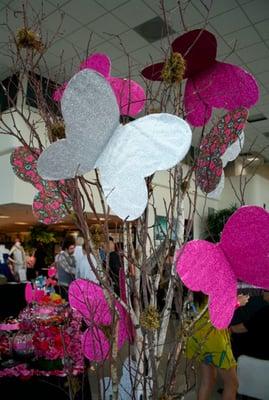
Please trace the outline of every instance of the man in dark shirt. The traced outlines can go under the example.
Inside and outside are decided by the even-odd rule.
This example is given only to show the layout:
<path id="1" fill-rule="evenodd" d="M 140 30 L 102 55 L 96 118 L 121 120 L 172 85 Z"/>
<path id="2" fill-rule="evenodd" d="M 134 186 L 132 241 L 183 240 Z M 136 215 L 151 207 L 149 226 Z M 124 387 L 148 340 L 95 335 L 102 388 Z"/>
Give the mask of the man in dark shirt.
<path id="1" fill-rule="evenodd" d="M 232 346 L 234 355 L 237 359 L 241 355 L 245 355 L 256 358 L 269 360 L 269 292 L 264 292 L 263 298 L 265 301 L 262 307 L 261 307 L 256 311 L 246 320 L 231 326 L 230 329 L 232 333 Z"/>
<path id="2" fill-rule="evenodd" d="M 109 237 L 109 274 L 111 279 L 113 283 L 114 290 L 117 295 L 120 295 L 119 282 L 119 271 L 121 266 L 121 262 L 119 254 L 116 251 L 115 245 L 114 241 L 112 237 Z"/>

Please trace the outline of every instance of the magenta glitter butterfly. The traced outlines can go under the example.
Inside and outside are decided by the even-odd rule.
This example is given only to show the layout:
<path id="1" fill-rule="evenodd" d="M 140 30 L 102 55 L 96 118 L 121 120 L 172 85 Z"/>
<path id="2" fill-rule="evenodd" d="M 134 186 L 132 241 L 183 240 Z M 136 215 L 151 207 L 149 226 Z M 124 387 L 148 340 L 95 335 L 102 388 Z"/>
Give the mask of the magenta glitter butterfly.
<path id="1" fill-rule="evenodd" d="M 144 108 L 145 100 L 145 93 L 143 88 L 139 84 L 132 80 L 114 77 L 111 76 L 111 61 L 109 57 L 105 54 L 99 53 L 94 53 L 85 60 L 80 64 L 80 70 L 86 69 L 90 69 L 94 70 L 104 76 L 111 86 L 116 97 L 120 110 L 121 115 L 135 116 Z M 68 83 L 64 83 L 61 87 L 56 90 L 53 95 L 53 99 L 56 101 L 60 101 L 62 97 L 64 91 Z"/>
<path id="2" fill-rule="evenodd" d="M 185 285 L 190 289 L 194 291 L 201 291 L 209 296 L 209 311 L 211 322 L 216 328 L 221 329 L 228 327 L 233 315 L 237 302 L 237 280 L 265 289 L 269 289 L 269 213 L 261 207 L 255 206 L 245 206 L 238 209 L 229 219 L 225 225 L 222 234 L 220 242 L 216 244 L 211 243 L 204 240 L 195 240 L 188 242 L 178 254 L 177 267 L 177 272 Z"/>
<path id="3" fill-rule="evenodd" d="M 232 145 L 237 141 L 243 140 L 243 130 L 247 121 L 248 113 L 246 109 L 242 108 L 225 114 L 213 127 L 209 133 L 202 139 L 200 147 L 199 156 L 196 162 L 196 183 L 204 193 L 209 193 L 215 190 L 221 179 L 223 172 L 223 164 L 222 157 L 230 147 Z M 229 160 L 236 158 L 241 149 L 241 144 L 240 142 L 235 151 Z"/>
<path id="4" fill-rule="evenodd" d="M 113 315 L 108 305 L 102 288 L 93 282 L 81 279 L 77 279 L 71 283 L 68 294 L 70 306 L 78 311 L 84 319 L 88 327 L 84 333 L 82 341 L 84 355 L 91 361 L 103 361 L 109 358 L 111 337 L 112 331 Z M 118 348 L 121 348 L 126 341 L 131 341 L 133 329 L 130 319 L 126 311 L 118 301 L 114 300 L 114 305 L 119 314 Z"/>
<path id="5" fill-rule="evenodd" d="M 216 60 L 217 48 L 217 42 L 215 36 L 206 30 L 198 29 L 186 33 L 178 37 L 172 44 L 172 51 L 175 53 L 180 53 L 186 61 L 186 69 L 184 78 L 187 78 L 186 86 L 184 96 L 184 103 L 186 116 L 186 120 L 194 126 L 202 126 L 206 124 L 211 116 L 213 108 L 223 108 L 230 111 L 243 107 L 248 109 L 257 103 L 259 96 L 259 91 L 257 83 L 253 76 L 241 68 L 231 64 L 220 62 Z M 150 80 L 162 81 L 162 73 L 165 63 L 163 62 L 148 66 L 142 71 L 142 75 Z"/>
<path id="6" fill-rule="evenodd" d="M 64 190 L 64 181 L 54 182 L 56 181 L 48 181 L 41 178 L 37 172 L 37 161 L 41 152 L 39 149 L 20 146 L 16 148 L 12 153 L 10 158 L 14 173 L 21 179 L 33 185 L 38 191 L 33 200 L 33 213 L 39 221 L 45 224 L 53 224 L 61 221 L 68 213 L 65 204 L 69 207 L 71 207 L 71 203 Z"/>

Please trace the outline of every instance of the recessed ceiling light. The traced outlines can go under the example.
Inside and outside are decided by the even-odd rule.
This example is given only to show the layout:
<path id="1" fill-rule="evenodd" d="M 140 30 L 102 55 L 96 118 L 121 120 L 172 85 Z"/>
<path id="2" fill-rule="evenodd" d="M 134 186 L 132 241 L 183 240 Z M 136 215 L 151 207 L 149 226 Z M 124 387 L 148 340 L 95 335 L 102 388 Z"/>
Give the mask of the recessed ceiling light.
<path id="1" fill-rule="evenodd" d="M 249 116 L 247 121 L 250 123 L 261 122 L 259 121 L 267 120 L 267 118 L 264 114 L 260 113 L 257 114 Z"/>
<path id="2" fill-rule="evenodd" d="M 152 43 L 165 37 L 169 34 L 170 35 L 176 32 L 169 26 L 170 25 L 165 24 L 164 20 L 159 17 L 156 17 L 143 23 L 133 28 L 133 30 L 141 36 L 147 41 L 150 43 Z"/>
<path id="3" fill-rule="evenodd" d="M 0 215 L 0 219 L 6 219 L 10 218 L 10 216 L 4 215 Z"/>
<path id="4" fill-rule="evenodd" d="M 15 225 L 28 225 L 28 223 L 24 222 L 15 222 Z"/>

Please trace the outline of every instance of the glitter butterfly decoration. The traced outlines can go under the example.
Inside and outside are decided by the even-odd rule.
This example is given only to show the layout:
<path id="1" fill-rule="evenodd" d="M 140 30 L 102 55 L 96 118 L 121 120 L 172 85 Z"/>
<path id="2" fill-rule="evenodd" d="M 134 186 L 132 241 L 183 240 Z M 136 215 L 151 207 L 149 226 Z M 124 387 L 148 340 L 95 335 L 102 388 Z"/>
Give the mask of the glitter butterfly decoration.
<path id="1" fill-rule="evenodd" d="M 199 154 L 196 163 L 196 182 L 200 189 L 211 198 L 218 198 L 224 187 L 224 173 L 223 169 L 229 161 L 233 161 L 238 155 L 243 148 L 244 140 L 244 134 L 243 130 L 247 121 L 248 113 L 246 109 L 242 108 L 226 114 L 215 124 L 211 130 L 202 140 L 200 145 Z"/>
<path id="2" fill-rule="evenodd" d="M 41 178 L 37 171 L 37 161 L 41 153 L 39 149 L 20 146 L 13 151 L 11 155 L 11 165 L 16 176 L 24 181 L 32 184 L 38 191 L 34 198 L 32 207 L 33 209 L 33 213 L 39 221 L 45 224 L 52 224 L 60 222 L 68 213 L 68 207 L 71 208 L 71 203 L 66 194 L 64 185 L 64 181 L 57 182 L 51 181 L 47 181 Z"/>
<path id="3" fill-rule="evenodd" d="M 186 33 L 178 37 L 172 44 L 172 51 L 175 53 L 180 53 L 186 61 L 186 69 L 184 77 L 187 80 L 184 95 L 184 104 L 186 116 L 186 120 L 194 126 L 203 126 L 209 121 L 213 108 L 223 108 L 230 111 L 243 107 L 248 109 L 257 103 L 259 96 L 259 91 L 257 83 L 253 76 L 241 68 L 231 64 L 220 62 L 216 60 L 217 48 L 217 42 L 215 36 L 211 33 L 205 30 L 197 29 Z M 148 66 L 142 71 L 142 75 L 149 80 L 163 81 L 162 72 L 166 63 L 162 62 Z"/>
<path id="4" fill-rule="evenodd" d="M 117 100 L 109 84 L 100 74 L 88 69 L 84 69 L 73 77 L 66 88 L 61 102 L 61 106 L 66 128 L 66 139 L 62 139 L 50 145 L 40 156 L 38 160 L 38 172 L 44 179 L 53 180 L 66 179 L 85 174 L 95 168 L 99 169 L 102 188 L 108 204 L 114 213 L 124 220 L 133 220 L 141 216 L 147 205 L 148 197 L 147 187 L 144 178 L 153 174 L 158 170 L 165 170 L 172 167 L 183 159 L 190 147 L 192 134 L 189 125 L 182 119 L 176 116 L 164 113 L 148 115 L 124 125 L 119 124 L 120 115 Z"/>
<path id="5" fill-rule="evenodd" d="M 76 309 L 83 318 L 87 326 L 87 328 L 83 335 L 82 342 L 84 355 L 91 361 L 105 361 L 109 356 L 111 347 L 112 335 L 113 314 L 107 302 L 102 288 L 98 285 L 88 280 L 78 279 L 71 283 L 68 294 L 69 296 L 69 303 L 72 308 Z M 117 310 L 119 318 L 118 341 L 118 348 L 120 349 L 127 340 L 132 341 L 132 330 L 133 328 L 128 315 L 126 311 L 118 301 L 114 300 L 113 307 Z"/>
<path id="6" fill-rule="evenodd" d="M 211 321 L 214 326 L 219 329 L 223 329 L 228 326 L 232 318 L 237 302 L 237 280 L 243 281 L 249 284 L 265 289 L 269 289 L 269 213 L 261 207 L 255 206 L 245 206 L 238 209 L 229 219 L 225 225 L 222 233 L 220 242 L 216 244 L 203 240 L 195 240 L 188 242 L 178 254 L 177 264 L 176 269 L 178 274 L 186 286 L 193 291 L 201 291 L 209 296 L 209 312 Z"/>
<path id="7" fill-rule="evenodd" d="M 109 83 L 116 97 L 120 111 L 121 115 L 126 115 L 134 117 L 136 115 L 141 112 L 144 107 L 145 101 L 146 96 L 144 90 L 138 83 L 134 81 L 129 79 L 125 79 L 111 76 L 111 61 L 109 57 L 105 54 L 101 53 L 94 53 L 85 60 L 80 64 L 80 70 L 86 69 L 90 69 L 95 71 L 101 74 Z M 53 95 L 53 99 L 56 101 L 60 101 L 63 95 L 64 91 L 67 86 L 67 83 L 64 83 L 61 87 L 56 90 Z"/>

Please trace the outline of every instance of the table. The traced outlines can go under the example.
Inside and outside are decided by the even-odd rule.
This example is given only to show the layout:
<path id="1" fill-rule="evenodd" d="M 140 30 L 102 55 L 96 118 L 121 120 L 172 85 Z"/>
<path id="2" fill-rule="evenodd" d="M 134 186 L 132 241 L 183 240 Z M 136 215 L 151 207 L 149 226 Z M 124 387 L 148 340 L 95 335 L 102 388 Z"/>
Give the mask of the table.
<path id="1" fill-rule="evenodd" d="M 25 295 L 25 287 L 26 283 L 16 283 L 10 282 L 0 286 L 0 320 L 4 319 L 10 316 L 17 317 L 20 311 L 26 306 Z"/>

